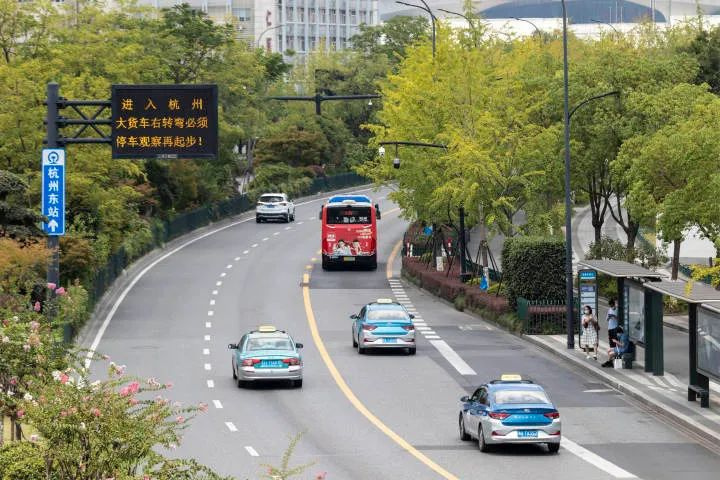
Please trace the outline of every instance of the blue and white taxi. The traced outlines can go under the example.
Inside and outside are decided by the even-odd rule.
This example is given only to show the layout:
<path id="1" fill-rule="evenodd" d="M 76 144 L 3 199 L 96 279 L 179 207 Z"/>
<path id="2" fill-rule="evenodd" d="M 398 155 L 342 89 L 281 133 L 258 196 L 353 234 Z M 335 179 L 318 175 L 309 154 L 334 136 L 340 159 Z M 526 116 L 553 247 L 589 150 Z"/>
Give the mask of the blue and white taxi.
<path id="1" fill-rule="evenodd" d="M 237 344 L 229 344 L 228 348 L 234 350 L 232 358 L 232 373 L 238 387 L 242 387 L 251 382 L 279 380 L 286 380 L 296 387 L 301 387 L 303 382 L 303 362 L 299 350 L 303 348 L 303 344 L 295 342 L 289 334 L 271 325 L 263 325 L 243 336 Z"/>
<path id="2" fill-rule="evenodd" d="M 561 440 L 561 427 L 560 414 L 542 387 L 529 380 L 524 380 L 518 375 L 502 375 L 500 380 L 494 380 L 480 386 L 470 397 L 465 396 L 460 399 L 462 405 L 459 414 L 459 431 L 461 439 L 466 441 L 477 438 L 481 452 L 486 452 L 491 445 L 510 443 L 533 443 L 546 444 L 551 453 L 558 452 Z"/>

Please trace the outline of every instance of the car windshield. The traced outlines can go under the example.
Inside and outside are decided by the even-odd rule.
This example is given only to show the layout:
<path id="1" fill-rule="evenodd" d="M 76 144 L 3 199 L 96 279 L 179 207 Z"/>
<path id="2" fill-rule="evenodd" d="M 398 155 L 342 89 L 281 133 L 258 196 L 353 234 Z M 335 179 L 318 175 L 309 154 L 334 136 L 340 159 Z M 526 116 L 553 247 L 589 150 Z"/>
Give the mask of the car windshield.
<path id="1" fill-rule="evenodd" d="M 368 320 L 408 320 L 407 314 L 403 310 L 397 309 L 380 310 L 379 309 L 368 310 L 367 317 Z"/>
<path id="2" fill-rule="evenodd" d="M 500 390 L 493 393 L 495 404 L 545 404 L 550 403 L 549 399 L 543 391 L 535 390 Z"/>
<path id="3" fill-rule="evenodd" d="M 329 207 L 327 210 L 327 224 L 370 224 L 371 215 L 371 211 L 370 207 Z"/>
<path id="4" fill-rule="evenodd" d="M 260 202 L 273 203 L 282 202 L 283 200 L 284 199 L 280 196 L 274 195 L 264 195 L 260 197 Z"/>
<path id="5" fill-rule="evenodd" d="M 246 347 L 246 351 L 273 350 L 292 350 L 291 342 L 287 339 L 279 338 L 252 338 L 248 340 Z"/>

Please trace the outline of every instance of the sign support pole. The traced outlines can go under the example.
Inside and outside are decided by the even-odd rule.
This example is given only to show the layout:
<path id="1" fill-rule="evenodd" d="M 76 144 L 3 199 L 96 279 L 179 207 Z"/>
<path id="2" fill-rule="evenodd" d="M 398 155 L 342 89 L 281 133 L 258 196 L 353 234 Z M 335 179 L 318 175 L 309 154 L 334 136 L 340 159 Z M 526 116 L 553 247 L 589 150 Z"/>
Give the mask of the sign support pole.
<path id="1" fill-rule="evenodd" d="M 59 86 L 56 82 L 47 83 L 47 116 L 46 120 L 47 130 L 47 148 L 59 148 L 58 138 L 59 134 L 57 121 L 58 114 Z M 47 245 L 51 252 L 51 259 L 48 267 L 47 278 L 47 282 L 59 286 L 60 277 L 59 272 L 59 236 L 55 235 L 49 235 L 47 239 Z M 54 292 L 51 292 L 51 296 L 54 296 Z"/>

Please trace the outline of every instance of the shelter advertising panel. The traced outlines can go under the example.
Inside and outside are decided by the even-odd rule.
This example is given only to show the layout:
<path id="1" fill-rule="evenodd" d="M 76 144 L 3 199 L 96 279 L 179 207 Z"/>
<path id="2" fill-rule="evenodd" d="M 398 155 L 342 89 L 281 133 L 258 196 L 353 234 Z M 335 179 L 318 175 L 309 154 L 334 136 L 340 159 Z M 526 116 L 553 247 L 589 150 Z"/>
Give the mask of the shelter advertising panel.
<path id="1" fill-rule="evenodd" d="M 645 342 L 645 314 L 644 289 L 633 282 L 627 282 L 625 293 L 626 323 L 630 340 L 643 346 Z"/>
<path id="2" fill-rule="evenodd" d="M 697 370 L 710 377 L 720 380 L 720 312 L 714 311 L 703 307 L 699 307 L 698 312 L 696 337 L 697 339 Z"/>
<path id="3" fill-rule="evenodd" d="M 113 85 L 111 102 L 112 108 L 112 158 L 216 158 L 218 151 L 218 101 L 216 85 Z"/>

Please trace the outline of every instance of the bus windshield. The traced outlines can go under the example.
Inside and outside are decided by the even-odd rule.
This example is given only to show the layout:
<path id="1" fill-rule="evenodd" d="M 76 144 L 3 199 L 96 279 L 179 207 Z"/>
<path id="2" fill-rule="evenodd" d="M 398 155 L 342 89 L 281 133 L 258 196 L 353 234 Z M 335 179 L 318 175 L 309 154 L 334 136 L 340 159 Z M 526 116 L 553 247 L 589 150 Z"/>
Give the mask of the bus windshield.
<path id="1" fill-rule="evenodd" d="M 327 224 L 371 224 L 371 211 L 370 207 L 327 207 Z"/>

